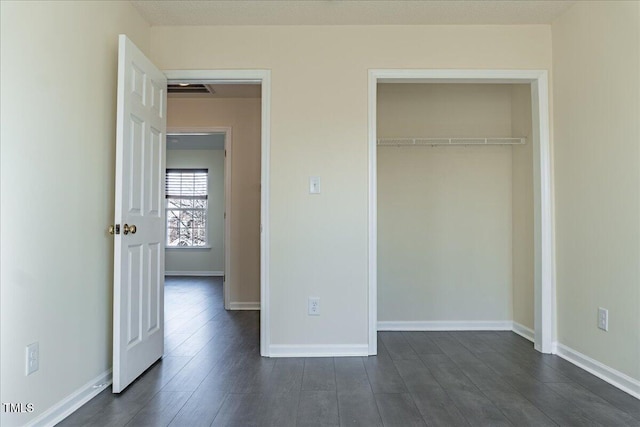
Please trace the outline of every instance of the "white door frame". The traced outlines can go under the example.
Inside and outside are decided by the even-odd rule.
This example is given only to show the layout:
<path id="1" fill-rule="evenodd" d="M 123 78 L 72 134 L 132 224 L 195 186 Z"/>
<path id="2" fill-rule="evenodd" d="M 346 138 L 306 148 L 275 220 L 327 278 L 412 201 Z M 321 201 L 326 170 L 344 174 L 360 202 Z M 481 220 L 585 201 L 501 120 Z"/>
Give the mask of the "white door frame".
<path id="1" fill-rule="evenodd" d="M 269 295 L 269 235 L 270 167 L 270 125 L 271 71 L 267 70 L 164 70 L 168 80 L 177 80 L 194 83 L 210 83 L 214 81 L 221 83 L 254 84 L 261 84 L 261 188 L 260 227 L 261 231 L 260 240 L 260 293 L 261 297 L 260 306 L 260 348 L 262 356 L 269 356 L 270 340 Z"/>
<path id="2" fill-rule="evenodd" d="M 483 83 L 506 84 L 531 84 L 533 142 L 534 146 L 534 240 L 535 333 L 534 348 L 543 353 L 552 353 L 555 336 L 556 315 L 555 310 L 555 279 L 553 225 L 553 206 L 551 176 L 551 163 L 549 117 L 548 74 L 546 70 L 505 70 L 385 69 L 369 69 L 368 90 L 369 190 L 369 210 L 368 214 L 369 230 L 369 270 L 368 274 L 369 306 L 368 332 L 369 355 L 377 354 L 377 143 L 377 83 Z"/>
<path id="3" fill-rule="evenodd" d="M 225 215 L 224 222 L 224 231 L 223 235 L 224 243 L 224 265 L 223 292 L 224 308 L 229 311 L 230 288 L 232 284 L 231 265 L 231 229 L 230 225 L 231 219 L 231 191 L 232 145 L 232 127 L 167 127 L 167 135 L 172 134 L 224 134 L 224 150 L 225 154 L 224 163 L 224 211 Z"/>

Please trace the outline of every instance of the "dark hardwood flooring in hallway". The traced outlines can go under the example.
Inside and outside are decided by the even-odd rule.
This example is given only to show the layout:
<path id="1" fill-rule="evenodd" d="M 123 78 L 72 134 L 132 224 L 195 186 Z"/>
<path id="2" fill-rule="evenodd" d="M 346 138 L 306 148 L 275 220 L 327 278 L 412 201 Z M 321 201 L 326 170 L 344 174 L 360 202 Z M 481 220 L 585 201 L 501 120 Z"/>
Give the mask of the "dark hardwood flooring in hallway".
<path id="1" fill-rule="evenodd" d="M 262 358 L 259 354 L 259 313 L 254 311 L 227 312 L 223 309 L 221 280 L 216 278 L 167 278 L 165 296 L 165 357 L 119 395 L 113 395 L 110 389 L 104 391 L 62 422 L 59 426 L 278 426 L 540 426 L 640 426 L 640 401 L 558 357 L 537 353 L 528 341 L 511 332 L 379 332 L 378 355 L 373 357 L 327 358 Z"/>

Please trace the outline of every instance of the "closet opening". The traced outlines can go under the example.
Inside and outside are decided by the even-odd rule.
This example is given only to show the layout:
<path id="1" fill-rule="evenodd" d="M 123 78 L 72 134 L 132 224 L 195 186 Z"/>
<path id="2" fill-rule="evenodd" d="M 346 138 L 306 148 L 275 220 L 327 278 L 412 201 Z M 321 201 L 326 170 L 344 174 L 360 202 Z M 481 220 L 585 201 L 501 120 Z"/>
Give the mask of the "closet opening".
<path id="1" fill-rule="evenodd" d="M 546 82 L 544 72 L 522 78 L 478 78 L 408 77 L 400 72 L 381 70 L 370 75 L 370 189 L 370 354 L 376 354 L 376 331 L 510 330 L 534 342 L 536 350 L 551 353 L 553 277 L 551 273 L 550 202 L 548 159 L 548 128 L 540 113 L 546 114 Z"/>

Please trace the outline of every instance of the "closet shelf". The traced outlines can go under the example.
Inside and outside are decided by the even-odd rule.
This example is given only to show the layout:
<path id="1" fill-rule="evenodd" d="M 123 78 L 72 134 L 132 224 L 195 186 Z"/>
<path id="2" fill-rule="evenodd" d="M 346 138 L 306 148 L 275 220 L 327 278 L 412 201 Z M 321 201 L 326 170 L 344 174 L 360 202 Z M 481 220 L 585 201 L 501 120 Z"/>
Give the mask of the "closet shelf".
<path id="1" fill-rule="evenodd" d="M 377 140 L 377 145 L 382 146 L 425 146 L 448 145 L 522 145 L 526 143 L 526 138 L 522 137 L 518 138 L 498 138 L 492 137 L 470 138 L 462 138 L 453 137 L 449 138 L 381 138 Z"/>

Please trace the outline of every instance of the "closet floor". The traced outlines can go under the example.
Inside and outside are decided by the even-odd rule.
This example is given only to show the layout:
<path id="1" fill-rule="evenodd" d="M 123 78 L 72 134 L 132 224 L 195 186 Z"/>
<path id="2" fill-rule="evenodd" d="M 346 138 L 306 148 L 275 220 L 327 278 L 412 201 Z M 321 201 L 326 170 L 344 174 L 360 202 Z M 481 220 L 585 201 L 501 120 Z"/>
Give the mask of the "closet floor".
<path id="1" fill-rule="evenodd" d="M 378 355 L 373 357 L 319 358 L 263 358 L 259 356 L 259 313 L 255 311 L 224 311 L 221 280 L 216 278 L 167 278 L 165 297 L 165 357 L 118 396 L 106 389 L 58 425 L 63 426 L 312 426 L 467 426 L 552 426 L 640 426 L 640 401 L 560 358 L 535 352 L 530 342 L 511 332 L 378 332 Z"/>

